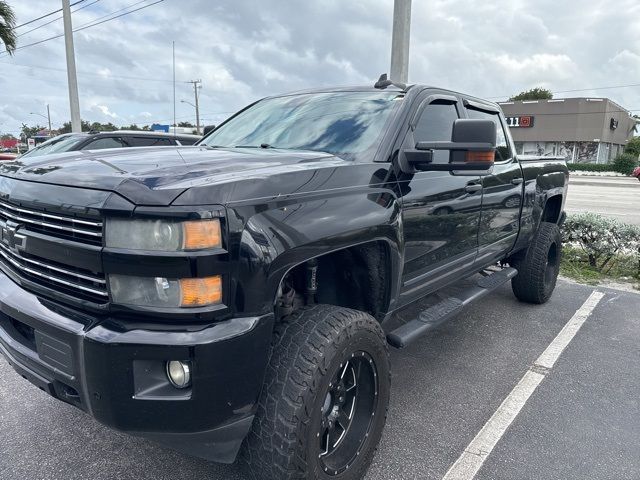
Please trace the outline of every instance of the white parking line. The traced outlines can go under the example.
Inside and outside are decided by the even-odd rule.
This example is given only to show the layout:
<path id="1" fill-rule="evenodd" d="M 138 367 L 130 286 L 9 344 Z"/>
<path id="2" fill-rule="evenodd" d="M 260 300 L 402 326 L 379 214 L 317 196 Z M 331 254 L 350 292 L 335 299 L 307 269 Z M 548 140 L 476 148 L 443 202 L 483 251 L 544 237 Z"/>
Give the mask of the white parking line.
<path id="1" fill-rule="evenodd" d="M 522 408 L 579 330 L 604 295 L 604 293 L 597 291 L 593 291 L 586 301 L 575 313 L 551 343 L 522 378 L 444 476 L 442 480 L 472 480 L 480 469 L 500 439 L 517 416 Z"/>

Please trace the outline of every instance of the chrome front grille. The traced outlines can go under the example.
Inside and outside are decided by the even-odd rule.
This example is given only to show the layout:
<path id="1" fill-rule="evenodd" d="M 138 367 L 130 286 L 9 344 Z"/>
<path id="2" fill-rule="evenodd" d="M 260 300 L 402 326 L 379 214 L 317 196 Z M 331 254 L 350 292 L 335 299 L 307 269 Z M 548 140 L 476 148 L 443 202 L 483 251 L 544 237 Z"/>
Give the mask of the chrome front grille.
<path id="1" fill-rule="evenodd" d="M 0 265 L 4 265 L 20 277 L 46 287 L 96 303 L 103 304 L 108 302 L 108 295 L 105 279 L 103 275 L 72 267 L 62 265 L 35 256 L 12 250 L 0 242 Z"/>
<path id="2" fill-rule="evenodd" d="M 0 200 L 0 220 L 11 221 L 23 225 L 29 230 L 71 240 L 94 245 L 102 245 L 103 225 L 101 221 L 83 219 L 67 216 L 57 215 L 25 207 L 13 205 L 3 200 Z"/>
<path id="3" fill-rule="evenodd" d="M 57 248 L 56 239 L 63 239 L 94 246 L 102 246 L 102 222 L 100 221 L 55 214 L 9 203 L 5 200 L 0 200 L 0 267 L 8 274 L 13 274 L 23 281 L 32 283 L 56 292 L 62 293 L 77 299 L 99 304 L 107 304 L 109 297 L 104 274 L 56 262 L 33 254 L 29 247 L 29 234 L 33 232 L 44 235 L 46 240 L 50 240 L 52 249 Z"/>

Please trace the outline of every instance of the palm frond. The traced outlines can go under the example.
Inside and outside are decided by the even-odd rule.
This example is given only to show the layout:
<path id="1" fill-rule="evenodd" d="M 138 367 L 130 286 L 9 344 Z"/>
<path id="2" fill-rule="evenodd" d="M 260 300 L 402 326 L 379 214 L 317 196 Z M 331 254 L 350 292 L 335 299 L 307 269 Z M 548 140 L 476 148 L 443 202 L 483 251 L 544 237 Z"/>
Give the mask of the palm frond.
<path id="1" fill-rule="evenodd" d="M 3 43 L 7 51 L 12 55 L 16 47 L 17 37 L 15 32 L 16 18 L 13 11 L 6 1 L 0 0 L 0 43 Z"/>

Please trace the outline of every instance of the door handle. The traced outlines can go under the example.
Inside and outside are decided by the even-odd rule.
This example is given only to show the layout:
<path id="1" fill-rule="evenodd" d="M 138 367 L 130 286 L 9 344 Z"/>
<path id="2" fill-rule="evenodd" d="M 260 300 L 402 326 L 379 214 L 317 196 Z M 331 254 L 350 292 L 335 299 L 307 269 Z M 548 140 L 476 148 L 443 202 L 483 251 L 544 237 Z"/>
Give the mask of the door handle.
<path id="1" fill-rule="evenodd" d="M 523 183 L 523 178 L 521 177 L 516 177 L 511 180 L 511 183 L 515 185 L 519 185 Z"/>
<path id="2" fill-rule="evenodd" d="M 478 183 L 469 183 L 471 184 L 467 184 L 464 189 L 468 193 L 473 193 L 482 190 L 482 185 Z"/>

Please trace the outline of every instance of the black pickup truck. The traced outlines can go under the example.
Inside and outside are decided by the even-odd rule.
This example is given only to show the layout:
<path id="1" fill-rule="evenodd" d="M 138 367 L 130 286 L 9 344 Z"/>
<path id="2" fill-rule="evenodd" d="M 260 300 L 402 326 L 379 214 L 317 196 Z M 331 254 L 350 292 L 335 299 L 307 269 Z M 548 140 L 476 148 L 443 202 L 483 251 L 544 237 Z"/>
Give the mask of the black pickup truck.
<path id="1" fill-rule="evenodd" d="M 558 275 L 568 171 L 562 159 L 518 157 L 498 105 L 462 94 L 422 85 L 401 85 L 382 79 L 373 87 L 331 88 L 270 97 L 251 104 L 214 130 L 197 146 L 75 152 L 0 163 L 0 351 L 17 372 L 45 392 L 84 411 L 109 427 L 154 440 L 188 454 L 227 464 L 240 457 L 254 477 L 272 479 L 361 478 L 371 461 L 383 431 L 390 394 L 389 345 L 401 348 L 509 280 L 516 296 L 524 302 L 543 303 L 551 297 Z M 396 312 L 421 298 L 425 309 L 408 323 L 398 324 Z"/>

